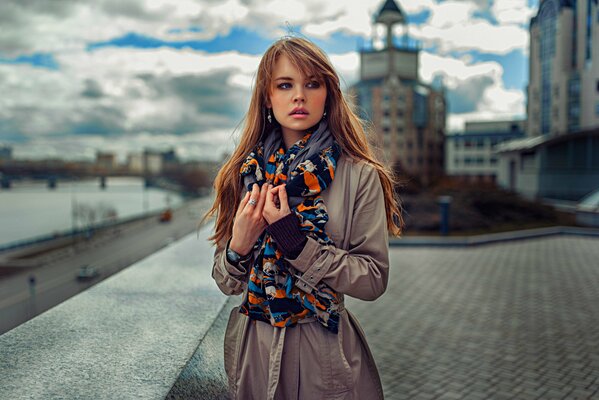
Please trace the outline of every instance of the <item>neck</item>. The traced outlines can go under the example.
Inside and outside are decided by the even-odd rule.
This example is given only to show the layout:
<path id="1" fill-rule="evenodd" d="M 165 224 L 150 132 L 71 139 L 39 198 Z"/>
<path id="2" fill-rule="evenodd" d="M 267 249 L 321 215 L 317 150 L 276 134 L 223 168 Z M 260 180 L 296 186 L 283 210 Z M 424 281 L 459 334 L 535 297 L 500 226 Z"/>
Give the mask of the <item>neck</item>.
<path id="1" fill-rule="evenodd" d="M 283 128 L 282 131 L 282 135 L 286 150 L 287 150 L 295 143 L 301 139 L 302 139 L 306 132 L 304 131 L 296 131 L 290 130 Z"/>

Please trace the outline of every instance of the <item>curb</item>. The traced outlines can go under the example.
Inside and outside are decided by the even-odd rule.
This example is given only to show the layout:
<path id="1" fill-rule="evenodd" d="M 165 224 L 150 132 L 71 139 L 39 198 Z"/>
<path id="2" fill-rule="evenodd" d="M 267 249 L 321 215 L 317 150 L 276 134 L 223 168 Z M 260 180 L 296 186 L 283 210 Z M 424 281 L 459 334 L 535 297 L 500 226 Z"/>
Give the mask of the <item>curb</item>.
<path id="1" fill-rule="evenodd" d="M 591 228 L 560 226 L 553 226 L 555 227 L 538 228 L 472 236 L 463 236 L 449 237 L 435 236 L 431 237 L 425 236 L 419 236 L 396 238 L 390 238 L 389 243 L 390 247 L 414 246 L 457 247 L 475 246 L 503 242 L 544 237 L 558 235 L 571 235 L 578 236 L 599 237 L 599 229 Z"/>

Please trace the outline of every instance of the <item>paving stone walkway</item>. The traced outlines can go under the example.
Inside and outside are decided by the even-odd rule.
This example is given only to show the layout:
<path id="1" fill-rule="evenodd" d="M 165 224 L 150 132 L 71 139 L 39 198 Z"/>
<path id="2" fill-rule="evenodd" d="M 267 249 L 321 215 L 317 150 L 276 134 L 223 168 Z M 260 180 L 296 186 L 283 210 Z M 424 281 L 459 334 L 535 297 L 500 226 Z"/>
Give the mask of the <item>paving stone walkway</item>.
<path id="1" fill-rule="evenodd" d="M 390 279 L 387 292 L 373 303 L 347 298 L 345 303 L 363 325 L 382 378 L 386 399 L 599 399 L 599 237 L 554 236 L 466 248 L 426 248 L 392 247 Z"/>

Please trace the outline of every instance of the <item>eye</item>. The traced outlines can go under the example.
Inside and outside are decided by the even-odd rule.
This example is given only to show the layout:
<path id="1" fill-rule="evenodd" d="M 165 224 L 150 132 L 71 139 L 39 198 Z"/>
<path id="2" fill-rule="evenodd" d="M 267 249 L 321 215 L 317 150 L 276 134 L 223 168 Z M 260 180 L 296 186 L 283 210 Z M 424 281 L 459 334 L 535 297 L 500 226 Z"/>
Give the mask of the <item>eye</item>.
<path id="1" fill-rule="evenodd" d="M 291 86 L 291 84 L 290 83 L 284 82 L 285 83 L 281 83 L 277 85 L 277 88 L 284 89 L 290 88 Z"/>
<path id="2" fill-rule="evenodd" d="M 308 87 L 313 88 L 318 88 L 320 87 L 320 83 L 317 81 L 310 81 L 312 82 L 308 83 Z"/>

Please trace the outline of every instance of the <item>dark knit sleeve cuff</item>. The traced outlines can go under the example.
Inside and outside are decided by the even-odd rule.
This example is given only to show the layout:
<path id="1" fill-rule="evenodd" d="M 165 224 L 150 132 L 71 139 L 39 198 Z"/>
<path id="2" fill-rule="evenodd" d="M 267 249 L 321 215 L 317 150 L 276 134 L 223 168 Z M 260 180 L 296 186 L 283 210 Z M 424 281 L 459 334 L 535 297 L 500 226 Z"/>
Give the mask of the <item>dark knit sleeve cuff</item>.
<path id="1" fill-rule="evenodd" d="M 267 226 L 266 231 L 273 237 L 279 248 L 287 259 L 295 259 L 302 251 L 307 241 L 306 235 L 301 230 L 297 216 L 293 212 L 273 223 Z"/>

